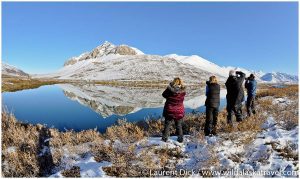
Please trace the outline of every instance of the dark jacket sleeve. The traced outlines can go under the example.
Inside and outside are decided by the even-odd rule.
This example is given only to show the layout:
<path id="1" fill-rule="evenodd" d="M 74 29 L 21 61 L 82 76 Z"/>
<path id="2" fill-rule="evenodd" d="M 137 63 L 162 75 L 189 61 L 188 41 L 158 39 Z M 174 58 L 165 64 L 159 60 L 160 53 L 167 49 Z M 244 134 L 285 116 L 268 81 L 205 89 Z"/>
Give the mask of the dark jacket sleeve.
<path id="1" fill-rule="evenodd" d="M 245 88 L 248 89 L 249 84 L 249 80 L 246 80 L 245 84 Z"/>
<path id="2" fill-rule="evenodd" d="M 167 88 L 162 94 L 163 97 L 166 98 L 170 97 L 171 93 L 169 89 Z"/>
<path id="3" fill-rule="evenodd" d="M 242 71 L 237 71 L 236 74 L 240 75 L 239 79 L 238 77 L 237 80 L 239 84 L 243 83 L 244 79 L 245 81 L 245 75 L 246 77 L 245 73 L 241 72 Z"/>
<path id="4" fill-rule="evenodd" d="M 208 87 L 209 83 L 207 80 L 206 85 L 207 83 L 205 91 L 205 95 L 208 96 L 209 90 L 209 85 Z"/>

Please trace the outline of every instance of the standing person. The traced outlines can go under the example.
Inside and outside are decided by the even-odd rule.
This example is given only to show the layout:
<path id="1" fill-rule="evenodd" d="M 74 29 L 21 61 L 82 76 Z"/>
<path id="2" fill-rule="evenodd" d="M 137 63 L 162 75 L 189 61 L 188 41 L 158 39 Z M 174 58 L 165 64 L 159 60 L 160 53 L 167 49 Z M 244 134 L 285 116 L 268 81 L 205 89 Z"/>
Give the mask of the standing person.
<path id="1" fill-rule="evenodd" d="M 162 96 L 167 99 L 166 100 L 163 112 L 163 116 L 165 117 L 165 123 L 164 127 L 162 140 L 166 142 L 167 141 L 169 136 L 169 131 L 173 120 L 175 123 L 176 128 L 176 132 L 178 136 L 177 141 L 181 143 L 183 140 L 182 119 L 184 116 L 184 107 L 183 103 L 185 95 L 186 95 L 185 88 L 181 79 L 179 78 L 174 78 L 174 80 L 169 84 L 167 88 L 162 94 Z"/>
<path id="2" fill-rule="evenodd" d="M 216 128 L 218 115 L 218 111 L 220 103 L 220 86 L 217 81 L 217 78 L 214 76 L 212 76 L 208 79 L 210 80 L 206 82 L 207 86 L 206 87 L 206 95 L 207 97 L 205 102 L 206 110 L 206 119 L 204 133 L 205 131 L 205 136 L 214 135 L 216 135 Z"/>
<path id="3" fill-rule="evenodd" d="M 246 79 L 245 86 L 246 90 L 247 88 L 247 100 L 246 105 L 248 116 L 249 117 L 250 117 L 252 112 L 254 114 L 256 113 L 255 108 L 255 99 L 256 93 L 257 83 L 255 79 L 255 76 L 253 74 L 249 74 L 251 75 Z"/>
<path id="4" fill-rule="evenodd" d="M 243 83 L 245 79 L 245 75 L 243 72 L 239 71 L 230 70 L 228 79 L 227 80 L 225 84 L 227 89 L 227 93 L 226 97 L 227 103 L 227 107 L 226 107 L 228 115 L 227 116 L 227 121 L 232 127 L 232 115 L 235 114 L 237 122 L 241 122 L 243 118 L 242 115 L 242 103 L 244 100 L 244 96 Z"/>

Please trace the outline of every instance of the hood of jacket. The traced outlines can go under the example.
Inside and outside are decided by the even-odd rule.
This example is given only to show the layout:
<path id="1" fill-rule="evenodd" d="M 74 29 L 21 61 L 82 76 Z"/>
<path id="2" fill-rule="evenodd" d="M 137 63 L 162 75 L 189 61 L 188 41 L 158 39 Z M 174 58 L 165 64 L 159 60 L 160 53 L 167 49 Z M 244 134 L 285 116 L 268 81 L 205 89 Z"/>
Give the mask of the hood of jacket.
<path id="1" fill-rule="evenodd" d="M 168 86 L 168 88 L 171 92 L 176 93 L 180 93 L 185 92 L 185 87 L 180 85 L 179 87 L 179 85 L 175 85 L 172 83 L 171 82 Z"/>

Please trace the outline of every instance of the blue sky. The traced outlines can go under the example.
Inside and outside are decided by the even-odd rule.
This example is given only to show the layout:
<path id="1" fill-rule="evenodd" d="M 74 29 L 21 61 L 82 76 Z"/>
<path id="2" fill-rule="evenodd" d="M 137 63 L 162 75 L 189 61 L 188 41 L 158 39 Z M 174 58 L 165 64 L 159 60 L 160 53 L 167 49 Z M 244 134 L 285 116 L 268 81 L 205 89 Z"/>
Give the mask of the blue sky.
<path id="1" fill-rule="evenodd" d="M 174 53 L 181 55 L 198 55 L 211 61 L 221 66 L 237 66 L 255 70 L 262 70 L 266 72 L 279 71 L 298 75 L 298 2 L 292 2 L 251 2 L 247 3 L 235 2 L 227 2 L 161 3 L 97 2 L 80 3 L 56 2 L 2 2 L 2 60 L 18 67 L 29 73 L 42 73 L 51 72 L 59 69 L 68 58 L 91 50 L 106 40 L 116 44 L 127 44 L 138 48 L 145 53 L 164 55 Z"/>

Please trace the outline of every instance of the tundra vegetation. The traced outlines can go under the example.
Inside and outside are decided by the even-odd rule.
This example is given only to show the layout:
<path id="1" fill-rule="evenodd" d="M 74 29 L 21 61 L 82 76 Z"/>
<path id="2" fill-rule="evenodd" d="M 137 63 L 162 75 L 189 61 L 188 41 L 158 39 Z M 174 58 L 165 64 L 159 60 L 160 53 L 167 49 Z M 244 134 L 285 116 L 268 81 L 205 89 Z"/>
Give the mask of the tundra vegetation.
<path id="1" fill-rule="evenodd" d="M 96 162 L 100 163 L 105 161 L 111 164 L 102 167 L 103 172 L 108 176 L 127 177 L 150 177 L 150 173 L 144 171 L 169 171 L 180 168 L 183 161 L 192 158 L 197 162 L 194 165 L 204 171 L 208 171 L 213 167 L 227 170 L 221 166 L 222 162 L 213 147 L 209 149 L 206 153 L 187 153 L 182 150 L 182 146 L 166 147 L 151 145 L 146 141 L 150 138 L 160 137 L 163 126 L 163 119 L 156 120 L 152 119 L 135 123 L 130 123 L 125 120 L 120 120 L 118 125 L 110 126 L 103 134 L 94 129 L 78 132 L 70 131 L 60 132 L 56 129 L 52 128 L 47 128 L 42 125 L 35 125 L 18 122 L 14 115 L 2 109 L 2 175 L 5 177 L 35 177 L 48 176 L 60 170 L 61 175 L 67 177 L 81 177 L 81 170 L 80 166 L 75 165 L 73 161 L 79 158 L 85 158 L 90 155 Z M 219 114 L 217 129 L 218 136 L 225 141 L 239 141 L 238 145 L 244 148 L 251 146 L 257 135 L 263 130 L 262 125 L 269 116 L 273 116 L 275 120 L 283 129 L 288 130 L 295 129 L 298 125 L 298 85 L 288 85 L 282 88 L 277 88 L 270 85 L 261 85 L 257 97 L 257 115 L 250 117 L 231 128 L 226 123 L 226 111 L 222 110 Z M 185 145 L 195 145 L 195 148 L 203 146 L 206 141 L 203 130 L 205 121 L 205 114 L 202 113 L 192 114 L 185 115 L 183 128 L 185 136 L 190 142 Z M 299 169 L 298 162 L 298 151 L 288 146 L 281 148 L 276 147 L 280 144 L 270 142 L 263 145 L 270 145 L 270 150 L 275 151 L 279 156 L 295 163 L 295 167 Z M 232 154 L 228 158 L 235 163 L 242 163 L 244 158 L 248 158 L 242 154 Z M 20 87 L 7 88 L 2 83 L 2 91 L 14 91 Z M 290 101 L 282 105 L 280 101 L 274 104 L 275 99 L 285 99 Z M 24 88 L 25 79 L 13 83 L 22 83 Z M 267 159 L 262 157 L 258 159 L 263 163 Z M 171 135 L 175 135 L 175 129 L 171 128 Z M 32 84 L 32 86 L 38 86 L 39 82 Z M 210 173 L 205 176 L 214 176 Z M 191 175 L 187 173 L 183 176 Z"/>
<path id="2" fill-rule="evenodd" d="M 44 85 L 50 85 L 62 83 L 70 83 L 81 84 L 79 83 L 86 84 L 88 83 L 95 84 L 113 86 L 125 86 L 134 87 L 155 88 L 165 88 L 168 83 L 168 81 L 143 81 L 121 80 L 112 80 L 108 81 L 92 80 L 65 80 L 53 78 L 50 79 L 44 78 L 19 77 L 14 76 L 2 75 L 2 92 L 13 92 L 26 89 L 32 89 L 37 88 Z M 193 84 L 187 84 L 187 87 L 194 88 L 202 87 L 206 84 L 205 83 L 201 83 L 197 84 L 191 83 Z"/>

